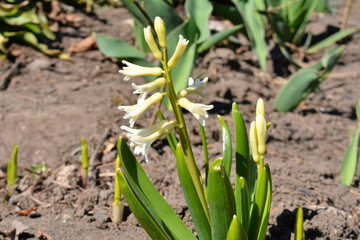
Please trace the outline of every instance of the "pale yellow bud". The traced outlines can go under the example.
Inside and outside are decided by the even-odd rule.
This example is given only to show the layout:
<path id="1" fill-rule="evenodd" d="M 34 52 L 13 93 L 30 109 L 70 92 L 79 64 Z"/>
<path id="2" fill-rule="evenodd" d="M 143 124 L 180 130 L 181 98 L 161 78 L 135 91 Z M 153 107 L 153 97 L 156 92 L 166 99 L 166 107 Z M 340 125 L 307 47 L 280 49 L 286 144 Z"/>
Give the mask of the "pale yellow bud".
<path id="1" fill-rule="evenodd" d="M 164 48 L 166 48 L 166 26 L 164 22 L 160 17 L 156 17 L 154 23 L 155 30 L 158 37 L 160 46 Z"/>
<path id="2" fill-rule="evenodd" d="M 179 40 L 173 55 L 172 56 L 168 62 L 168 67 L 170 68 L 174 67 L 185 50 L 187 45 L 189 42 L 188 40 L 184 39 L 185 38 L 181 35 L 179 35 Z"/>
<path id="3" fill-rule="evenodd" d="M 150 49 L 156 58 L 161 61 L 162 59 L 162 55 L 155 41 L 152 33 L 151 28 L 149 25 L 148 27 L 144 28 L 144 36 L 147 43 Z"/>
<path id="4" fill-rule="evenodd" d="M 261 156 L 262 156 L 265 154 L 266 150 L 266 134 L 267 128 L 265 119 L 263 115 L 259 114 L 256 117 L 256 129 L 258 144 L 258 151 Z"/>
<path id="5" fill-rule="evenodd" d="M 256 115 L 260 115 L 259 114 L 263 116 L 265 119 L 265 109 L 264 100 L 263 102 L 262 98 L 259 98 L 257 102 L 256 109 Z"/>
<path id="6" fill-rule="evenodd" d="M 260 159 L 260 155 L 258 151 L 258 147 L 257 134 L 255 121 L 253 121 L 250 126 L 250 134 L 249 138 L 251 151 L 253 159 L 256 163 L 258 163 Z"/>

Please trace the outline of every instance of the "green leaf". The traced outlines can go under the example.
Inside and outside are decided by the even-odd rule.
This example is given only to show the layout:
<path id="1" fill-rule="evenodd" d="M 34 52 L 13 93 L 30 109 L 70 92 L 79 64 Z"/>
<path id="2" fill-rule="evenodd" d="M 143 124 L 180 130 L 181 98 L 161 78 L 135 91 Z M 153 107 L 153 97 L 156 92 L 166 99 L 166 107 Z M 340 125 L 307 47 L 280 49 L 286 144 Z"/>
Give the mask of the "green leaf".
<path id="1" fill-rule="evenodd" d="M 227 233 L 234 214 L 235 216 L 235 208 L 234 195 L 232 187 L 228 177 L 223 167 L 223 159 L 218 157 L 210 166 L 208 181 L 208 199 L 210 214 L 211 230 L 212 240 L 221 240 L 226 239 Z"/>
<path id="2" fill-rule="evenodd" d="M 299 206 L 297 211 L 296 218 L 295 228 L 294 232 L 295 234 L 295 240 L 305 240 L 305 235 L 303 227 L 303 210 L 301 206 Z"/>
<path id="3" fill-rule="evenodd" d="M 170 32 L 179 25 L 183 22 L 176 12 L 174 7 L 173 9 L 166 1 L 160 0 L 145 0 L 147 1 L 142 1 L 143 9 L 149 16 L 152 21 L 158 16 L 162 18 L 166 24 L 167 31 Z M 136 6 L 132 0 L 122 0 L 124 6 L 129 10 L 132 15 L 142 23 L 144 27 L 151 25 L 141 11 Z"/>
<path id="4" fill-rule="evenodd" d="M 149 235 L 153 239 L 161 239 L 168 240 L 172 239 L 164 229 L 163 226 L 159 225 L 158 222 L 149 210 L 147 206 L 142 203 L 142 202 L 130 187 L 130 184 L 125 177 L 120 168 L 116 172 L 117 177 L 119 180 L 119 184 L 120 184 L 127 202 L 130 208 L 139 222 L 144 229 Z"/>
<path id="5" fill-rule="evenodd" d="M 197 49 L 197 53 L 201 53 L 207 50 L 224 40 L 230 36 L 243 29 L 245 25 L 241 24 L 240 25 L 236 25 L 226 29 L 213 35 L 208 39 L 200 44 Z"/>
<path id="6" fill-rule="evenodd" d="M 230 177 L 231 168 L 232 162 L 232 145 L 231 136 L 229 128 L 227 124 L 224 120 L 220 115 L 218 115 L 218 119 L 220 123 L 221 127 L 222 136 L 223 146 L 223 157 L 224 161 L 223 162 L 225 171 L 228 177 Z"/>
<path id="7" fill-rule="evenodd" d="M 202 141 L 203 151 L 204 155 L 204 159 L 205 177 L 205 185 L 207 188 L 207 183 L 209 167 L 209 158 L 208 153 L 207 140 L 205 131 L 204 126 L 202 126 L 199 122 L 200 133 Z"/>
<path id="8" fill-rule="evenodd" d="M 183 192 L 190 211 L 191 216 L 193 220 L 196 231 L 200 240 L 204 240 L 211 239 L 211 231 L 209 219 L 204 211 L 203 207 L 196 190 L 186 164 L 182 148 L 178 143 L 176 151 L 176 159 L 178 174 Z"/>
<path id="9" fill-rule="evenodd" d="M 266 198 L 264 206 L 262 213 L 258 236 L 257 240 L 261 240 L 265 239 L 267 230 L 269 215 L 270 215 L 270 211 L 272 198 L 272 183 L 270 169 L 267 163 L 265 166 L 267 178 L 266 181 L 267 186 L 266 187 Z"/>
<path id="10" fill-rule="evenodd" d="M 213 12 L 218 16 L 220 16 L 227 19 L 233 23 L 235 25 L 242 25 L 243 23 L 242 17 L 238 10 L 235 7 L 219 3 L 220 2 L 212 2 L 213 6 Z"/>
<path id="11" fill-rule="evenodd" d="M 353 136 L 351 141 L 345 152 L 342 163 L 340 172 L 341 178 L 341 183 L 350 186 L 355 175 L 359 156 L 360 134 L 360 124 L 358 124 L 358 125 Z"/>
<path id="12" fill-rule="evenodd" d="M 329 46 L 335 43 L 340 40 L 349 36 L 356 32 L 359 29 L 354 28 L 351 28 L 338 32 L 315 44 L 306 50 L 306 53 L 313 53 L 320 50 L 321 49 Z"/>
<path id="13" fill-rule="evenodd" d="M 259 236 L 261 235 L 261 228 L 263 220 L 263 216 L 264 212 L 266 215 L 267 207 L 267 203 L 266 205 L 268 194 L 268 181 L 268 176 L 267 172 L 266 167 L 263 168 L 258 170 L 258 179 L 256 185 L 254 200 L 254 202 L 252 208 L 250 219 L 249 232 L 248 230 L 249 235 L 249 239 L 255 239 L 260 240 Z"/>
<path id="14" fill-rule="evenodd" d="M 360 120 L 360 96 L 358 99 L 357 97 L 356 110 L 356 115 L 358 120 Z"/>
<path id="15" fill-rule="evenodd" d="M 252 48 L 257 55 L 260 66 L 263 71 L 266 71 L 267 46 L 265 39 L 265 21 L 263 16 L 258 11 L 265 11 L 265 6 L 263 2 L 258 1 L 232 0 L 232 1 L 240 13 L 241 13 Z"/>
<path id="16" fill-rule="evenodd" d="M 143 169 L 136 159 L 123 138 L 119 138 L 118 143 L 118 152 L 121 162 L 121 168 L 128 184 L 142 205 L 146 206 L 147 210 L 153 212 L 152 215 L 157 221 L 160 226 L 174 239 L 183 239 L 196 240 L 195 236 L 191 232 L 163 198 L 151 182 Z M 133 213 L 137 211 L 137 208 L 132 208 Z M 122 186 L 126 200 L 127 196 Z M 146 222 L 139 222 L 143 225 Z"/>
<path id="17" fill-rule="evenodd" d="M 199 32 L 199 36 L 197 40 L 198 43 L 202 42 L 207 39 L 210 35 L 210 31 L 208 27 L 209 23 L 209 18 L 213 8 L 212 4 L 207 0 L 189 0 L 185 1 L 185 8 L 189 13 L 191 18 L 193 18 Z"/>
<path id="18" fill-rule="evenodd" d="M 145 53 L 151 52 L 150 49 L 147 44 L 145 40 L 144 33 L 144 27 L 139 20 L 135 18 L 134 21 L 135 23 L 133 31 L 134 31 L 134 36 L 136 44 L 141 51 Z"/>
<path id="19" fill-rule="evenodd" d="M 226 240 L 247 240 L 247 234 L 244 228 L 238 219 L 236 215 L 234 215 L 227 234 Z"/>
<path id="20" fill-rule="evenodd" d="M 249 151 L 248 137 L 246 127 L 241 113 L 236 103 L 232 103 L 232 112 L 234 124 L 235 134 L 235 148 L 236 170 L 236 176 L 237 178 L 244 177 L 247 183 L 248 181 L 249 183 L 249 176 L 250 172 L 249 163 L 250 156 Z"/>
<path id="21" fill-rule="evenodd" d="M 123 41 L 119 39 L 112 37 L 104 36 L 99 34 L 95 34 L 97 44 L 101 52 L 107 56 L 116 58 L 121 59 L 136 58 L 145 60 L 146 58 L 145 54 L 130 45 Z"/>
<path id="22" fill-rule="evenodd" d="M 236 208 L 236 212 L 243 227 L 246 231 L 247 231 L 249 227 L 250 215 L 250 199 L 247 182 L 246 182 L 245 178 L 241 177 L 236 181 L 238 182 L 238 186 L 235 190 Z"/>
<path id="23" fill-rule="evenodd" d="M 320 83 L 320 74 L 316 69 L 309 68 L 299 70 L 293 77 L 292 76 L 289 80 L 280 90 L 277 95 L 275 101 L 275 107 L 276 111 L 281 112 L 286 112 L 293 111 L 301 101 L 307 97 L 309 93 L 310 93 L 316 89 Z"/>
<path id="24" fill-rule="evenodd" d="M 337 63 L 345 48 L 345 45 L 341 45 L 343 46 L 337 46 L 328 50 L 321 59 L 320 62 L 322 66 L 328 74 L 328 72 L 330 72 Z"/>

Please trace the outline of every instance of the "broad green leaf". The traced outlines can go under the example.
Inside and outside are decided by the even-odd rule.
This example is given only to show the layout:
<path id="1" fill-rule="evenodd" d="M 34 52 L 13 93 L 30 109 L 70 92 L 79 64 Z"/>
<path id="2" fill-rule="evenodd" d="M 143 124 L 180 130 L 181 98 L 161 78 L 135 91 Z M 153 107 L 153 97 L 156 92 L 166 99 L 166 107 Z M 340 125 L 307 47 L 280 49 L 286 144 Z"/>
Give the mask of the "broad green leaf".
<path id="1" fill-rule="evenodd" d="M 227 234 L 226 240 L 247 240 L 247 234 L 244 228 L 238 219 L 236 215 L 234 215 Z"/>
<path id="2" fill-rule="evenodd" d="M 235 25 L 243 25 L 243 22 L 242 17 L 238 10 L 235 7 L 219 3 L 221 2 L 219 1 L 217 2 L 212 2 L 213 6 L 213 12 L 218 16 L 224 17 L 225 18 L 232 22 Z"/>
<path id="3" fill-rule="evenodd" d="M 209 18 L 213 8 L 212 4 L 207 0 L 188 0 L 186 1 L 185 2 L 185 8 L 190 15 L 191 18 L 193 18 L 199 32 L 200 33 L 197 42 L 200 43 L 207 39 L 210 35 L 210 31 L 208 27 L 209 22 Z"/>
<path id="4" fill-rule="evenodd" d="M 198 46 L 197 51 L 199 53 L 201 53 L 209 49 L 227 38 L 232 35 L 244 28 L 244 25 L 242 24 L 238 25 L 236 25 L 226 29 L 220 32 L 215 33 L 214 35 L 210 36 L 210 38 L 203 42 Z"/>
<path id="5" fill-rule="evenodd" d="M 234 214 L 235 216 L 235 208 L 234 195 L 232 187 L 228 177 L 223 167 L 223 159 L 218 157 L 210 166 L 208 181 L 208 201 L 210 213 L 211 230 L 212 240 L 221 240 L 226 239 L 227 233 Z"/>
<path id="6" fill-rule="evenodd" d="M 340 172 L 341 178 L 341 183 L 350 186 L 355 175 L 358 161 L 359 157 L 360 134 L 360 124 L 358 124 L 358 125 L 353 136 L 351 141 L 345 152 L 342 163 Z"/>
<path id="7" fill-rule="evenodd" d="M 305 240 L 305 235 L 303 227 L 303 210 L 301 206 L 299 206 L 297 211 L 296 218 L 294 233 L 295 233 L 295 240 Z"/>
<path id="8" fill-rule="evenodd" d="M 146 207 L 131 188 L 128 182 L 120 168 L 116 172 L 117 178 L 127 202 L 130 208 L 139 222 L 144 229 L 149 235 L 153 239 L 162 239 L 167 240 L 174 239 L 164 230 L 163 226 L 159 225 L 157 221 L 149 210 L 147 205 Z"/>
<path id="9" fill-rule="evenodd" d="M 306 50 L 306 53 L 313 53 L 320 50 L 321 49 L 330 46 L 330 45 L 335 43 L 340 40 L 349 36 L 356 32 L 359 29 L 354 28 L 351 28 L 338 32 L 315 44 Z"/>
<path id="10" fill-rule="evenodd" d="M 183 239 L 196 240 L 195 236 L 191 232 L 163 198 L 149 179 L 142 167 L 135 158 L 133 154 L 127 145 L 124 139 L 119 138 L 118 143 L 118 152 L 121 162 L 121 169 L 129 185 L 141 204 L 147 207 L 147 209 L 153 211 L 156 216 L 159 220 L 158 224 L 161 224 L 168 234 L 172 236 L 172 239 Z M 131 210 L 136 211 L 136 208 Z"/>
<path id="11" fill-rule="evenodd" d="M 249 167 L 249 158 L 250 160 L 249 150 L 248 137 L 246 127 L 241 113 L 236 103 L 232 103 L 232 112 L 234 124 L 235 134 L 235 148 L 236 170 L 236 176 L 237 178 L 244 177 L 247 183 L 248 181 L 249 183 L 249 176 L 250 172 Z"/>
<path id="12" fill-rule="evenodd" d="M 119 39 L 112 37 L 104 36 L 99 34 L 95 34 L 97 44 L 99 48 L 102 53 L 109 57 L 112 57 L 120 59 L 137 58 L 142 59 L 146 59 L 146 58 L 145 54 L 123 41 Z"/>
<path id="13" fill-rule="evenodd" d="M 232 145 L 231 136 L 229 128 L 227 124 L 222 117 L 218 115 L 218 119 L 220 123 L 222 135 L 223 147 L 223 159 L 224 169 L 228 177 L 230 177 L 231 168 L 232 162 Z"/>
<path id="14" fill-rule="evenodd" d="M 144 27 L 139 20 L 135 18 L 134 21 L 135 22 L 134 29 L 134 36 L 136 44 L 139 48 L 141 51 L 146 53 L 151 52 L 145 40 L 144 33 Z"/>
<path id="15" fill-rule="evenodd" d="M 267 172 L 266 167 L 261 168 L 263 169 L 258 169 L 259 173 L 258 174 L 258 179 L 257 179 L 255 192 L 254 201 L 251 211 L 249 229 L 248 233 L 249 235 L 249 239 L 255 239 L 259 240 L 259 236 L 261 235 L 261 227 L 264 213 L 266 214 L 267 207 L 266 205 L 268 193 L 268 176 Z"/>
<path id="16" fill-rule="evenodd" d="M 327 73 L 331 71 L 338 61 L 338 60 L 342 54 L 343 50 L 344 52 L 345 46 L 343 45 L 341 46 L 337 46 L 328 50 L 321 59 L 320 62 L 323 67 Z"/>
<path id="17" fill-rule="evenodd" d="M 266 198 L 262 214 L 261 219 L 260 227 L 259 228 L 259 232 L 257 240 L 261 240 L 265 239 L 268 223 L 270 213 L 272 197 L 272 183 L 270 169 L 267 163 L 265 166 L 267 177 L 266 182 L 267 186 L 266 193 Z"/>
<path id="18" fill-rule="evenodd" d="M 294 110 L 301 101 L 306 98 L 308 94 L 315 90 L 318 86 L 320 82 L 320 75 L 318 71 L 314 69 L 310 68 L 306 68 L 299 71 L 281 88 L 276 97 L 274 106 L 277 112 L 288 112 Z"/>
<path id="19" fill-rule="evenodd" d="M 178 174 L 180 180 L 181 186 L 183 190 L 185 199 L 188 205 L 193 222 L 197 233 L 200 240 L 206 240 L 211 239 L 211 231 L 209 219 L 206 213 L 203 208 L 195 187 L 194 185 L 186 164 L 182 148 L 178 143 L 176 151 L 176 159 Z"/>

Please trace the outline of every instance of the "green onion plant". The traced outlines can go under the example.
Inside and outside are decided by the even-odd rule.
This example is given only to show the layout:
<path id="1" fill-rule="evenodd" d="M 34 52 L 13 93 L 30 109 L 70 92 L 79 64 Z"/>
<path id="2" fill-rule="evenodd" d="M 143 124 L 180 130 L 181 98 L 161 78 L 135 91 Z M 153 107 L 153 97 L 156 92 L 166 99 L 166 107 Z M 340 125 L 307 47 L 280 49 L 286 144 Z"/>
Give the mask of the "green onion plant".
<path id="1" fill-rule="evenodd" d="M 127 133 L 127 137 L 130 142 L 130 149 L 125 139 L 119 137 L 118 144 L 118 153 L 120 165 L 116 172 L 122 192 L 130 208 L 142 226 L 153 239 L 201 239 L 205 240 L 240 239 L 261 240 L 265 239 L 271 203 L 272 187 L 270 170 L 268 165 L 265 161 L 266 145 L 266 133 L 269 125 L 266 121 L 264 102 L 259 98 L 256 108 L 256 118 L 251 124 L 248 136 L 244 120 L 236 103 L 232 104 L 235 144 L 233 148 L 229 127 L 222 117 L 218 117 L 222 131 L 223 147 L 223 156 L 216 159 L 209 159 L 204 126 L 209 115 L 207 111 L 211 110 L 214 106 L 197 103 L 191 100 L 191 95 L 197 95 L 204 96 L 207 79 L 189 79 L 188 84 L 184 89 L 176 91 L 174 85 L 178 78 L 177 71 L 171 71 L 176 67 L 181 68 L 183 60 L 186 56 L 186 48 L 193 45 L 181 35 L 178 36 L 178 42 L 172 55 L 168 48 L 171 43 L 166 36 L 167 27 L 160 17 L 156 16 L 153 27 L 149 26 L 144 29 L 144 38 L 154 56 L 161 62 L 161 67 L 145 67 L 124 61 L 125 67 L 118 72 L 125 76 L 126 81 L 135 76 L 156 76 L 155 80 L 142 85 L 131 84 L 135 89 L 134 94 L 139 94 L 139 99 L 135 105 L 127 106 L 119 106 L 118 109 L 126 112 L 123 118 L 129 120 L 129 126 L 120 126 Z M 195 234 L 185 225 L 161 195 L 150 180 L 133 154 L 142 154 L 147 162 L 151 160 L 148 154 L 152 143 L 162 137 L 166 137 L 175 158 L 179 180 L 196 230 Z M 199 121 L 203 144 L 206 175 L 205 179 L 202 178 L 198 165 L 203 163 L 195 159 L 183 113 L 183 109 L 189 112 Z M 141 114 L 158 102 L 167 97 L 173 111 L 173 119 L 166 119 L 159 111 L 159 120 L 154 124 L 143 129 L 134 128 L 135 123 Z M 232 172 L 236 173 L 234 179 L 230 178 Z M 159 92 L 151 93 L 160 88 Z"/>

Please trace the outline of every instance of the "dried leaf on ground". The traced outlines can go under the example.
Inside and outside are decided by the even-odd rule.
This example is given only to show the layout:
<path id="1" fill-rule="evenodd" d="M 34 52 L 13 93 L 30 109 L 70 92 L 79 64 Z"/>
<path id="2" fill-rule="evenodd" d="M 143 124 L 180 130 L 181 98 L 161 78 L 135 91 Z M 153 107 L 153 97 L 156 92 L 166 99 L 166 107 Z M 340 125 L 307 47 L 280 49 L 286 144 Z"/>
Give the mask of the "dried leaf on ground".
<path id="1" fill-rule="evenodd" d="M 96 38 L 92 35 L 89 36 L 81 41 L 73 44 L 69 46 L 68 51 L 70 53 L 78 53 L 85 52 L 91 49 L 94 49 L 96 45 Z"/>

